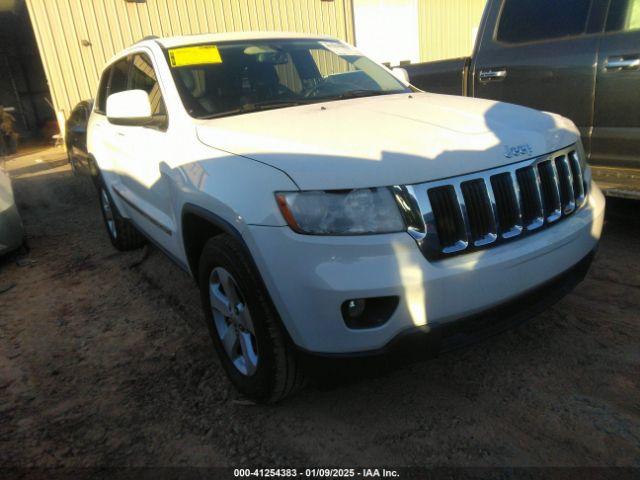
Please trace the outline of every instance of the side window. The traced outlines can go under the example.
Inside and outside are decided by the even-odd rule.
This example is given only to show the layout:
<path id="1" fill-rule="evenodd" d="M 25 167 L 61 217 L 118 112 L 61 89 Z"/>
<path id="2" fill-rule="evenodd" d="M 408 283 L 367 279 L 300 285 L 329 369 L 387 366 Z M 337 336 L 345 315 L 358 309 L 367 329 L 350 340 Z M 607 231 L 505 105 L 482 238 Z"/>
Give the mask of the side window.
<path id="1" fill-rule="evenodd" d="M 129 63 L 129 59 L 123 59 L 118 61 L 113 65 L 111 79 L 109 83 L 108 94 L 109 95 L 122 92 L 127 90 L 128 76 Z"/>
<path id="2" fill-rule="evenodd" d="M 111 71 L 111 66 L 103 72 L 100 82 L 97 94 L 95 111 L 102 114 L 106 113 L 106 102 L 108 85 L 110 77 Z"/>
<path id="3" fill-rule="evenodd" d="M 585 33 L 592 0 L 504 0 L 502 11 L 497 30 L 497 40 L 508 43 L 521 43 L 573 36 Z"/>
<path id="4" fill-rule="evenodd" d="M 130 78 L 129 89 L 134 90 L 138 89 L 143 90 L 149 95 L 153 115 L 166 115 L 166 110 L 165 106 L 155 72 L 150 59 L 145 54 L 136 54 L 133 58 L 130 73 Z"/>
<path id="5" fill-rule="evenodd" d="M 620 31 L 630 31 L 640 29 L 640 0 L 612 0 L 607 21 L 607 31 L 611 32 Z"/>

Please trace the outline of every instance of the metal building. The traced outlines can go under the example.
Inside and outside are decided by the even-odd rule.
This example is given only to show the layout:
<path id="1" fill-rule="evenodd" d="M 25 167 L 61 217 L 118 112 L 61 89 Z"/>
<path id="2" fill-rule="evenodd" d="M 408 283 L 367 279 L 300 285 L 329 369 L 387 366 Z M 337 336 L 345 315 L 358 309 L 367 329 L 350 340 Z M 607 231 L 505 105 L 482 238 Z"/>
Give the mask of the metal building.
<path id="1" fill-rule="evenodd" d="M 471 52 L 486 0 L 351 0 L 353 4 L 356 43 L 359 48 L 379 61 L 396 65 L 408 61 L 413 63 L 466 56 Z"/>
<path id="2" fill-rule="evenodd" d="M 380 61 L 395 64 L 408 61 L 415 62 L 467 55 L 471 52 L 474 36 L 486 0 L 0 0 L 6 2 L 26 2 L 59 124 L 64 125 L 64 119 L 76 103 L 93 96 L 102 68 L 111 56 L 147 35 L 165 36 L 227 31 L 270 30 L 329 34 L 351 43 Z"/>
<path id="3" fill-rule="evenodd" d="M 418 14 L 420 51 L 421 61 L 428 61 L 469 56 L 472 50 L 484 8 L 487 0 L 418 0 Z"/>
<path id="4" fill-rule="evenodd" d="M 147 35 L 169 36 L 194 34 L 208 32 L 262 30 L 293 31 L 330 34 L 352 43 L 354 39 L 351 0 L 88 0 L 26 0 L 60 125 L 77 102 L 93 96 L 102 68 L 111 56 Z"/>

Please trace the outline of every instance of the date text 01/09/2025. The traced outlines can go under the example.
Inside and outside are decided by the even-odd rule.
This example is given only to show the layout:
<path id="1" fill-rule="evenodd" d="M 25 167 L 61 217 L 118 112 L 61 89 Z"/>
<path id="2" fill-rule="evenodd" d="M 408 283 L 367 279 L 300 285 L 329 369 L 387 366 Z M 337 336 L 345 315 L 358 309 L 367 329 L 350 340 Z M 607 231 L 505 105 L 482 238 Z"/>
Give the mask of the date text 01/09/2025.
<path id="1" fill-rule="evenodd" d="M 247 477 L 272 478 L 276 477 L 293 478 L 297 477 L 308 478 L 398 478 L 399 474 L 397 470 L 382 468 L 363 468 L 359 469 L 347 468 L 308 468 L 304 469 L 284 468 L 265 468 L 251 469 L 236 468 L 234 471 L 234 477 L 239 478 Z"/>

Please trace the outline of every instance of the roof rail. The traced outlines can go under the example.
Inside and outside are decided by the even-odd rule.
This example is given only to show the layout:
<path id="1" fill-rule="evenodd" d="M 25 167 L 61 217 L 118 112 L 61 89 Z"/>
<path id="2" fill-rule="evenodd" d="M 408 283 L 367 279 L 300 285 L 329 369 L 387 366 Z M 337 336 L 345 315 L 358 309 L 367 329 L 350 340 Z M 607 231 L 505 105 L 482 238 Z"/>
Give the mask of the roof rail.
<path id="1" fill-rule="evenodd" d="M 135 42 L 134 41 L 134 45 L 142 42 L 148 40 L 155 40 L 160 38 L 159 36 L 155 35 L 148 35 Z"/>

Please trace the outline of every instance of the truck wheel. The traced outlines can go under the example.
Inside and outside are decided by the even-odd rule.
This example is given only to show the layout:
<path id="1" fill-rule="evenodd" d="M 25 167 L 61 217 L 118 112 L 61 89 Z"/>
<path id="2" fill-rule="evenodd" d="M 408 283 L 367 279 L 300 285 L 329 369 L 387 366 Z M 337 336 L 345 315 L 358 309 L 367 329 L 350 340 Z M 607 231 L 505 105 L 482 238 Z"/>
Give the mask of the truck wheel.
<path id="1" fill-rule="evenodd" d="M 146 242 L 146 238 L 132 225 L 130 221 L 121 216 L 116 206 L 113 202 L 110 194 L 104 182 L 100 180 L 98 189 L 100 205 L 106 229 L 112 244 L 117 249 L 121 251 L 125 251 L 137 249 L 143 246 Z"/>
<path id="2" fill-rule="evenodd" d="M 304 376 L 295 351 L 288 343 L 268 294 L 242 245 L 230 235 L 223 234 L 210 239 L 206 244 L 200 257 L 198 273 L 201 296 L 206 322 L 217 353 L 230 380 L 241 393 L 258 402 L 275 402 L 293 393 L 304 385 Z"/>

